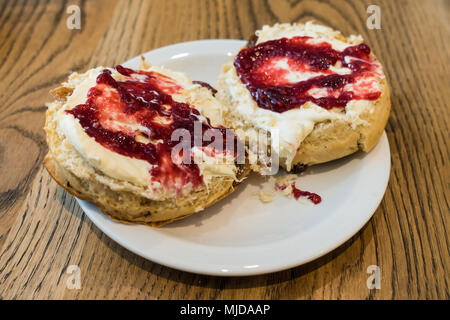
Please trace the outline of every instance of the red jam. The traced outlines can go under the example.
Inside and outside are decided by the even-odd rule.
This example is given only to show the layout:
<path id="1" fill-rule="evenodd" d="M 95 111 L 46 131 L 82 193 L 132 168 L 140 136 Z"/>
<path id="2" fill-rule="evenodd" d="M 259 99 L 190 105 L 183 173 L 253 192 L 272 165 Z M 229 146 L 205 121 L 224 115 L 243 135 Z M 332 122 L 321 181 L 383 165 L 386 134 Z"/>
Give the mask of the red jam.
<path id="1" fill-rule="evenodd" d="M 317 205 L 318 204 L 322 201 L 321 197 L 317 194 L 306 191 L 303 191 L 297 188 L 296 187 L 295 182 L 292 182 L 292 190 L 294 198 L 297 200 L 301 197 L 306 197 L 315 204 Z"/>
<path id="2" fill-rule="evenodd" d="M 281 113 L 294 108 L 299 108 L 308 101 L 327 109 L 336 108 L 344 108 L 350 100 L 377 100 L 381 92 L 371 88 L 369 78 L 379 76 L 376 70 L 378 65 L 370 55 L 370 48 L 365 44 L 348 47 L 343 51 L 334 50 L 328 42 L 313 43 L 311 37 L 294 37 L 289 39 L 285 38 L 264 42 L 252 47 L 242 49 L 235 59 L 234 64 L 238 75 L 252 95 L 259 107 Z M 299 72 L 318 73 L 318 75 L 303 81 L 292 83 L 286 78 L 290 70 Z M 329 68 L 339 62 L 341 67 L 350 69 L 350 73 L 341 75 L 334 72 Z M 308 91 L 315 88 L 320 89 L 325 88 L 328 95 L 323 97 L 316 98 Z M 280 60 L 286 60 L 289 70 L 276 65 Z M 344 90 L 347 84 L 355 84 L 353 91 Z"/>
<path id="3" fill-rule="evenodd" d="M 296 185 L 295 181 L 291 183 L 292 190 L 292 194 L 297 201 L 300 197 L 306 197 L 312 202 L 316 205 L 320 203 L 322 199 L 319 195 L 311 192 L 305 191 L 303 191 L 297 188 Z M 275 184 L 276 189 L 281 190 L 281 191 L 286 189 L 288 185 L 284 184 Z"/>
<path id="4" fill-rule="evenodd" d="M 213 128 L 208 121 L 199 122 L 199 112 L 187 104 L 174 101 L 171 94 L 179 93 L 183 89 L 172 79 L 159 73 L 146 71 L 129 69 L 118 65 L 115 69 L 121 74 L 126 77 L 124 81 L 118 81 L 113 78 L 110 70 L 104 69 L 96 80 L 96 85 L 89 90 L 86 103 L 78 105 L 71 110 L 65 111 L 78 119 L 85 132 L 103 146 L 122 155 L 146 161 L 155 166 L 150 170 L 151 180 L 160 182 L 164 187 L 173 188 L 179 191 L 184 185 L 190 183 L 195 187 L 202 183 L 203 179 L 197 165 L 191 161 L 179 163 L 173 163 L 171 155 L 172 149 L 181 142 L 171 140 L 172 133 L 177 129 L 185 129 L 190 133 L 191 141 L 187 142 L 191 148 L 195 146 L 204 147 L 210 146 L 212 142 L 194 138 L 194 122 L 200 123 L 202 136 L 209 129 L 214 130 L 214 134 L 219 133 L 223 139 L 223 147 L 220 151 L 226 150 L 226 128 Z M 188 157 L 191 155 L 183 155 L 181 150 L 180 157 Z M 126 124 L 133 124 L 132 130 Z M 118 127 L 117 122 L 125 124 Z M 214 149 L 209 152 L 214 153 Z"/>

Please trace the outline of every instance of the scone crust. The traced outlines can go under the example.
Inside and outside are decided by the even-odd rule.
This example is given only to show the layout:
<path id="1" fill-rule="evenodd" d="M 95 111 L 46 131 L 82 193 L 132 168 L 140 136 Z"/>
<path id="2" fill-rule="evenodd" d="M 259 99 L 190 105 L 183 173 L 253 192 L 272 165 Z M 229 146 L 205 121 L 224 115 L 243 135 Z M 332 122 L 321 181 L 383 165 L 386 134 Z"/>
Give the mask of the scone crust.
<path id="1" fill-rule="evenodd" d="M 131 195 L 121 194 L 114 192 L 98 182 L 81 179 L 77 177 L 69 171 L 57 163 L 49 152 L 44 159 L 44 165 L 46 169 L 55 181 L 68 192 L 77 198 L 95 203 L 102 213 L 106 214 L 113 220 L 120 222 L 129 224 L 138 223 L 145 224 L 154 227 L 160 227 L 164 225 L 187 217 L 197 212 L 214 204 L 229 195 L 239 186 L 240 182 L 235 182 L 230 186 L 224 186 L 221 192 L 205 193 L 202 199 L 206 202 L 198 203 L 200 200 L 190 202 L 190 205 L 182 205 L 187 201 L 189 204 L 189 199 L 172 199 L 164 201 L 151 201 L 145 204 L 139 203 L 139 200 L 147 202 L 148 199 L 134 199 L 127 201 L 122 205 L 113 207 L 110 203 L 116 203 L 118 198 L 123 198 Z M 134 208 L 138 205 L 137 215 L 130 216 L 125 213 L 132 207 Z M 241 172 L 240 177 L 243 178 L 247 175 L 249 171 L 248 167 Z M 202 209 L 199 210 L 197 204 L 201 205 Z M 92 190 L 96 190 L 95 194 Z"/>
<path id="2" fill-rule="evenodd" d="M 134 188 L 123 186 L 123 182 L 110 177 L 106 177 L 82 158 L 65 137 L 60 135 L 57 131 L 56 109 L 62 105 L 66 97 L 72 93 L 72 88 L 59 87 L 51 92 L 59 101 L 53 102 L 53 108 L 50 104 L 46 114 L 46 122 L 45 127 L 47 144 L 50 149 L 44 160 L 44 166 L 55 181 L 69 193 L 81 199 L 95 203 L 100 210 L 114 220 L 127 223 L 139 223 L 157 227 L 187 217 L 212 205 L 223 198 L 232 193 L 249 172 L 248 166 L 239 166 L 236 180 L 224 177 L 213 177 L 208 186 L 204 185 L 194 190 L 188 195 L 176 197 L 168 197 L 158 200 L 146 198 Z M 110 185 L 103 183 L 107 179 L 122 188 L 121 190 L 113 190 Z"/>
<path id="3" fill-rule="evenodd" d="M 390 98 L 390 90 L 385 78 L 381 84 L 382 92 L 379 98 L 375 101 L 372 113 L 366 112 L 359 117 L 367 122 L 363 125 L 359 125 L 354 128 L 348 123 L 343 121 L 334 121 L 320 122 L 315 125 L 314 129 L 306 138 L 302 143 L 293 160 L 293 164 L 302 164 L 311 165 L 323 163 L 344 157 L 360 150 L 368 153 L 376 144 L 381 136 L 387 123 L 391 107 Z"/>
<path id="4" fill-rule="evenodd" d="M 328 120 L 315 123 L 314 129 L 309 134 L 301 143 L 292 161 L 292 167 L 299 164 L 310 165 L 323 163 L 344 157 L 360 150 L 368 152 L 374 147 L 381 136 L 387 123 L 391 107 L 390 94 L 390 89 L 385 76 L 380 83 L 381 95 L 376 101 L 370 101 L 372 108 L 359 114 L 359 119 L 363 122 L 357 124 L 342 120 Z M 236 130 L 241 129 L 245 130 L 250 129 L 252 125 L 241 118 L 237 113 L 232 111 L 232 98 L 227 87 L 225 76 L 232 68 L 234 73 L 236 71 L 233 65 L 234 56 L 231 61 L 227 63 L 222 67 L 222 71 L 217 80 L 216 87 L 218 91 L 218 98 L 228 109 L 223 114 L 226 125 Z M 334 38 L 345 42 L 347 39 L 339 33 Z M 280 161 L 280 165 L 286 169 L 286 165 L 284 161 Z M 375 59 L 375 55 L 371 54 Z"/>

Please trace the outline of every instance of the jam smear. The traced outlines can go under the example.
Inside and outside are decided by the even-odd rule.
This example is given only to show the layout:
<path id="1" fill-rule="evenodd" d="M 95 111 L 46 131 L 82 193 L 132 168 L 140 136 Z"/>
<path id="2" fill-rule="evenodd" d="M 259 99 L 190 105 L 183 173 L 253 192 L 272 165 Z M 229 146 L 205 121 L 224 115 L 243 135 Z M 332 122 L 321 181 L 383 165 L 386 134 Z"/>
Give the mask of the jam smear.
<path id="1" fill-rule="evenodd" d="M 310 192 L 301 190 L 296 187 L 296 184 L 294 180 L 291 184 L 291 189 L 292 194 L 297 201 L 300 197 L 306 197 L 312 202 L 316 205 L 320 203 L 321 203 L 322 199 L 321 196 L 315 193 Z M 285 190 L 288 186 L 287 184 L 281 184 L 275 183 L 275 188 L 281 191 Z"/>
<path id="2" fill-rule="evenodd" d="M 317 205 L 318 204 L 322 201 L 321 197 L 317 194 L 311 192 L 305 191 L 299 190 L 301 189 L 296 188 L 295 182 L 292 182 L 292 192 L 295 199 L 297 200 L 301 197 L 306 197 L 315 204 Z"/>
<path id="3" fill-rule="evenodd" d="M 308 101 L 327 109 L 336 108 L 344 108 L 350 100 L 377 100 L 381 92 L 371 87 L 370 78 L 376 78 L 380 76 L 376 70 L 379 65 L 370 55 L 370 48 L 364 43 L 348 47 L 343 51 L 334 50 L 330 44 L 326 42 L 315 43 L 312 37 L 295 37 L 268 41 L 241 50 L 236 57 L 234 63 L 238 75 L 250 92 L 259 107 L 281 113 L 294 108 L 299 108 Z M 313 76 L 306 80 L 296 82 L 292 82 L 287 79 L 290 70 L 302 73 L 313 73 Z M 332 65 L 350 69 L 348 73 L 338 74 L 331 70 Z M 325 89 L 327 94 L 319 97 L 310 92 L 311 89 Z M 349 84 L 355 84 L 352 91 L 344 89 Z M 287 64 L 288 68 L 282 68 L 279 64 Z"/>
<path id="4" fill-rule="evenodd" d="M 103 146 L 122 155 L 146 161 L 155 166 L 150 170 L 151 180 L 159 182 L 165 187 L 179 191 L 189 182 L 195 187 L 202 183 L 203 179 L 197 165 L 191 161 L 179 161 L 173 162 L 171 157 L 172 149 L 181 142 L 171 140 L 173 132 L 178 129 L 185 129 L 190 135 L 191 140 L 186 142 L 191 148 L 195 146 L 206 149 L 211 148 L 211 141 L 205 141 L 195 138 L 195 133 L 203 135 L 209 129 L 223 137 L 223 150 L 209 150 L 209 153 L 235 151 L 226 149 L 226 128 L 213 128 L 208 120 L 200 122 L 200 113 L 194 108 L 187 104 L 175 101 L 170 95 L 181 92 L 182 88 L 171 78 L 155 72 L 129 69 L 119 65 L 115 68 L 123 77 L 123 81 L 119 81 L 113 78 L 110 70 L 106 69 L 101 72 L 96 80 L 96 85 L 89 90 L 86 103 L 78 105 L 75 108 L 65 111 L 78 119 L 85 132 Z M 181 151 L 179 155 L 181 159 L 191 158 L 190 154 L 186 155 Z M 195 121 L 201 130 L 194 131 Z"/>

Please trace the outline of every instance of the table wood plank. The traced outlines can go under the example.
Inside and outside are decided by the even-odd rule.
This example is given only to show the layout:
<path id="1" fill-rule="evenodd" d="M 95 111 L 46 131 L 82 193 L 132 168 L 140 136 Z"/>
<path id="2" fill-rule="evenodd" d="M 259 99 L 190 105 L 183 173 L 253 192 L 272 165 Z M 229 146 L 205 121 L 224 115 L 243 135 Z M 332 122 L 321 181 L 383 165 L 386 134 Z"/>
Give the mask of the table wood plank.
<path id="1" fill-rule="evenodd" d="M 77 1 L 82 10 L 82 30 L 68 30 L 65 25 L 68 15 L 65 10 L 69 3 L 57 1 L 40 2 L 36 1 L 0 1 L 0 112 L 0 165 L 2 176 L 0 187 L 0 295 L 4 298 L 99 299 L 107 298 L 138 299 L 411 299 L 448 299 L 449 243 L 448 230 L 449 196 L 449 79 L 449 8 L 445 1 L 368 1 L 350 0 L 328 1 L 222 0 L 108 1 Z M 340 30 L 345 34 L 360 33 L 383 63 L 392 88 L 392 112 L 386 129 L 391 147 L 392 171 L 386 195 L 370 222 L 348 242 L 320 259 L 296 268 L 262 276 L 231 278 L 196 275 L 171 269 L 143 259 L 114 243 L 87 219 L 72 196 L 57 186 L 41 166 L 47 149 L 42 128 L 48 91 L 67 76 L 70 70 L 84 70 L 99 65 L 112 66 L 151 49 L 183 41 L 214 38 L 247 38 L 261 25 L 279 22 L 307 21 L 312 19 Z M 367 268 L 370 264 L 381 267 L 381 290 L 370 290 L 366 288 Z M 368 30 L 366 9 L 371 4 L 378 4 L 381 10 L 381 30 Z M 79 265 L 81 272 L 81 290 L 69 290 L 66 285 L 69 276 L 66 272 L 68 265 Z"/>

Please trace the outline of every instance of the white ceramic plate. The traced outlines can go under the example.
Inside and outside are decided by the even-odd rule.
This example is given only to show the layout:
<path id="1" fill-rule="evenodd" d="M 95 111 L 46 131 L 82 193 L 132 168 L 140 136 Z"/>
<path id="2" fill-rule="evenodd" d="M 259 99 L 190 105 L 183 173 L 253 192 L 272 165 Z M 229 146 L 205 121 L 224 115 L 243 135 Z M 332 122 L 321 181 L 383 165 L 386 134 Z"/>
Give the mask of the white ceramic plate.
<path id="1" fill-rule="evenodd" d="M 385 132 L 375 148 L 368 154 L 358 153 L 349 157 L 323 165 L 311 167 L 297 179 L 297 187 L 320 194 L 323 200 L 318 206 L 306 205 L 282 196 L 276 197 L 272 203 L 263 204 L 255 194 L 262 188 L 271 188 L 272 183 L 252 174 L 233 194 L 211 207 L 186 219 L 158 228 L 117 223 L 101 213 L 95 205 L 79 200 L 80 205 L 95 225 L 116 242 L 133 252 L 152 261 L 181 270 L 204 274 L 229 276 L 262 274 L 294 267 L 320 257 L 339 246 L 360 230 L 373 214 L 380 202 L 386 189 L 390 170 L 390 154 L 388 141 Z M 205 40 L 177 44 L 151 51 L 143 55 L 152 63 L 185 72 L 193 79 L 205 81 L 214 84 L 221 66 L 246 43 L 236 40 Z M 139 56 L 123 64 L 136 69 L 139 65 Z"/>

